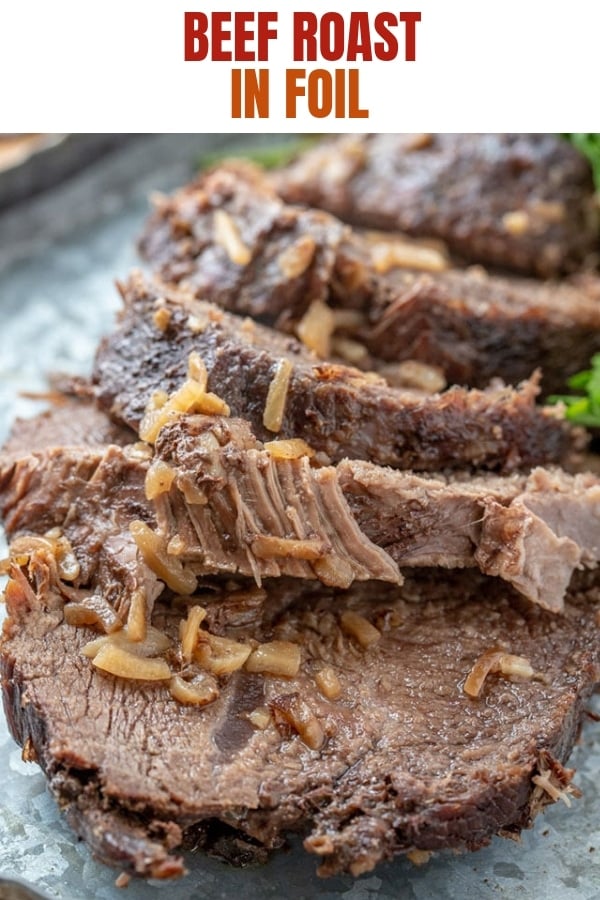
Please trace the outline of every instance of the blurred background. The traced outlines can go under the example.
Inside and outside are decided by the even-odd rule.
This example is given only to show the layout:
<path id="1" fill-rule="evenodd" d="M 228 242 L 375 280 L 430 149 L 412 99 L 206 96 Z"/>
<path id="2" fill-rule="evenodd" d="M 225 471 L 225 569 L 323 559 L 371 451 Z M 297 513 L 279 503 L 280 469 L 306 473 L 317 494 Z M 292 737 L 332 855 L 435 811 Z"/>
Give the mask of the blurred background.
<path id="1" fill-rule="evenodd" d="M 293 135 L 184 134 L 15 134 L 0 133 L 0 271 L 16 259 L 30 255 L 40 241 L 56 240 L 107 215 L 113 215 L 130 206 L 134 198 L 145 197 L 153 189 L 169 189 L 189 178 L 204 161 L 223 152 L 237 152 L 241 149 L 268 148 L 295 141 Z"/>

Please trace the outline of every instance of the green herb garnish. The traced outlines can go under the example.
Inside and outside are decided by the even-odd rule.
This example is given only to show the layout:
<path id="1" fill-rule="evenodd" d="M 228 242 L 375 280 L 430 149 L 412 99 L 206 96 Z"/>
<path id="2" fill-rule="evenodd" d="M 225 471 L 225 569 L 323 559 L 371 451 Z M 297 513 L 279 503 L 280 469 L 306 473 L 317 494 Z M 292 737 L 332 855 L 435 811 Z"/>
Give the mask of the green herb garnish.
<path id="1" fill-rule="evenodd" d="M 567 139 L 584 154 L 587 156 L 592 166 L 596 188 L 600 191 L 600 133 L 566 133 L 562 135 Z"/>
<path id="2" fill-rule="evenodd" d="M 226 159 L 232 158 L 249 160 L 258 164 L 267 169 L 273 169 L 281 167 L 292 161 L 296 156 L 310 148 L 317 138 L 308 135 L 300 139 L 285 142 L 253 147 L 231 147 L 226 150 L 207 153 L 197 160 L 198 168 L 205 169 L 214 166 Z"/>
<path id="3" fill-rule="evenodd" d="M 581 393 L 570 395 L 555 395 L 548 398 L 548 402 L 554 404 L 561 402 L 566 406 L 565 417 L 574 423 L 592 428 L 600 428 L 600 353 L 596 353 L 591 360 L 591 368 L 578 373 L 569 378 L 567 382 L 569 387 Z"/>

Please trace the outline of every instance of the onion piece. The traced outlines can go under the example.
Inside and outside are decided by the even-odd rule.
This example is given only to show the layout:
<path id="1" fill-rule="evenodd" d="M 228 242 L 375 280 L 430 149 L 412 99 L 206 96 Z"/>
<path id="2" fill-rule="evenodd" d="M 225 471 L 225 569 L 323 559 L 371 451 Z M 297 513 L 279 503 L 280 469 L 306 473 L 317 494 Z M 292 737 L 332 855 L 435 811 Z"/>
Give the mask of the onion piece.
<path id="1" fill-rule="evenodd" d="M 310 749 L 317 750 L 323 746 L 325 739 L 325 734 L 321 725 L 310 706 L 302 699 L 298 693 L 294 693 L 275 698 L 270 704 L 276 722 L 282 722 L 292 727 L 297 732 L 301 739 Z"/>
<path id="2" fill-rule="evenodd" d="M 237 225 L 231 216 L 223 210 L 217 209 L 214 213 L 214 237 L 215 243 L 219 244 L 226 252 L 231 262 L 236 265 L 243 266 L 247 265 L 250 261 L 252 257 L 251 251 L 243 242 Z"/>
<path id="3" fill-rule="evenodd" d="M 246 670 L 252 673 L 260 673 L 288 677 L 294 677 L 298 673 L 301 662 L 301 651 L 299 645 L 288 641 L 273 641 L 259 645 L 249 656 L 246 662 Z"/>
<path id="4" fill-rule="evenodd" d="M 145 479 L 145 495 L 148 500 L 153 500 L 160 495 L 169 491 L 175 478 L 176 473 L 172 466 L 162 460 L 158 459 L 152 462 L 147 471 Z"/>
<path id="5" fill-rule="evenodd" d="M 363 616 L 358 614 L 351 610 L 347 610 L 341 615 L 340 619 L 342 630 L 347 634 L 352 637 L 365 649 L 378 642 L 381 637 L 381 632 L 376 628 Z"/>
<path id="6" fill-rule="evenodd" d="M 275 433 L 281 430 L 285 409 L 289 384 L 293 369 L 292 363 L 287 359 L 283 358 L 278 363 L 272 380 L 269 386 L 263 417 L 263 424 L 266 429 Z"/>
<path id="7" fill-rule="evenodd" d="M 304 273 L 311 263 L 314 257 L 316 248 L 316 243 L 313 237 L 309 235 L 302 235 L 300 238 L 280 253 L 277 259 L 277 263 L 284 276 L 289 279 L 297 278 Z"/>
<path id="8" fill-rule="evenodd" d="M 215 701 L 219 695 L 219 690 L 213 677 L 203 673 L 194 677 L 191 681 L 187 681 L 177 674 L 170 679 L 169 685 L 169 689 L 173 697 L 179 702 L 185 705 L 190 705 L 205 706 Z"/>
<path id="9" fill-rule="evenodd" d="M 200 632 L 198 645 L 194 654 L 194 659 L 202 666 L 215 675 L 220 676 L 229 674 L 242 668 L 248 659 L 252 651 L 252 647 L 248 644 L 238 642 L 234 640 L 204 632 Z"/>
<path id="10" fill-rule="evenodd" d="M 163 537 L 155 532 L 145 523 L 140 520 L 134 520 L 130 525 L 130 531 L 146 563 L 158 577 L 177 593 L 186 595 L 194 593 L 197 583 L 197 578 L 190 570 L 185 568 L 178 558 L 167 553 Z"/>
<path id="11" fill-rule="evenodd" d="M 324 697 L 331 700 L 336 699 L 340 696 L 342 689 L 339 679 L 332 666 L 327 666 L 318 671 L 315 677 L 315 681 L 319 690 Z"/>
<path id="12" fill-rule="evenodd" d="M 296 327 L 296 334 L 303 344 L 323 359 L 327 358 L 330 354 L 330 340 L 335 327 L 335 319 L 332 311 L 322 300 L 313 300 Z"/>
<path id="13" fill-rule="evenodd" d="M 291 439 L 286 439 L 270 441 L 264 443 L 264 449 L 275 459 L 282 459 L 291 460 L 301 458 L 302 456 L 313 457 L 315 454 L 315 450 L 302 439 L 296 438 Z"/>
<path id="14" fill-rule="evenodd" d="M 99 649 L 93 660 L 93 665 L 105 672 L 128 679 L 139 680 L 162 681 L 170 678 L 171 674 L 169 667 L 165 659 L 161 658 L 141 657 L 113 644 L 108 643 Z"/>
<path id="15" fill-rule="evenodd" d="M 184 662 L 190 662 L 198 641 L 200 625 L 205 618 L 207 611 L 201 606 L 197 605 L 190 608 L 186 620 L 182 623 L 181 634 L 182 656 Z"/>
<path id="16" fill-rule="evenodd" d="M 491 673 L 497 673 L 507 677 L 515 676 L 527 680 L 531 679 L 535 673 L 529 662 L 526 658 L 514 655 L 501 648 L 489 648 L 476 660 L 465 681 L 463 689 L 466 694 L 473 698 L 477 698 L 480 694 L 487 676 Z"/>
<path id="17" fill-rule="evenodd" d="M 281 538 L 269 535 L 259 535 L 251 540 L 251 550 L 258 558 L 265 559 L 280 557 L 307 560 L 318 560 L 323 556 L 327 549 L 320 539 L 297 539 Z"/>

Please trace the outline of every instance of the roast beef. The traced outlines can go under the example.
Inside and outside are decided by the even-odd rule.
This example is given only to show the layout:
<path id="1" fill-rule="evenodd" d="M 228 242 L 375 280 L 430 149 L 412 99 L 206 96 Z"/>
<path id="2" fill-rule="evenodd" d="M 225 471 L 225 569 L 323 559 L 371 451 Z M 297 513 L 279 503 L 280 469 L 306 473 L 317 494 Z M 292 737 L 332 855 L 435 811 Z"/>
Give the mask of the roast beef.
<path id="1" fill-rule="evenodd" d="M 288 640 L 301 645 L 302 662 L 297 676 L 286 678 L 239 671 L 220 679 L 218 700 L 205 707 L 181 706 L 164 684 L 126 680 L 100 672 L 80 651 L 95 632 L 65 624 L 61 602 L 40 576 L 37 595 L 21 580 L 11 583 L 1 656 L 3 697 L 10 728 L 28 760 L 37 760 L 46 773 L 51 790 L 72 826 L 101 860 L 138 875 L 165 878 L 183 873 L 183 860 L 173 852 L 185 840 L 245 860 L 281 845 L 290 830 L 302 833 L 306 849 L 321 858 L 320 874 L 368 872 L 379 861 L 410 850 L 473 849 L 486 845 L 494 833 L 517 834 L 545 804 L 570 792 L 571 771 L 563 769 L 600 670 L 598 627 L 599 598 L 597 588 L 571 594 L 560 622 L 538 607 L 523 604 L 502 582 L 482 582 L 471 573 L 450 573 L 443 577 L 411 579 L 401 588 L 368 584 L 341 594 L 303 582 L 270 584 L 268 600 L 258 605 L 216 593 L 212 602 L 203 597 L 211 632 L 239 640 Z M 463 692 L 466 677 L 486 651 L 498 646 L 525 659 L 527 677 L 489 675 L 475 698 Z M 341 627 L 348 612 L 365 617 L 381 637 L 365 649 Z M 157 606 L 153 623 L 177 641 L 178 627 L 186 608 Z M 314 676 L 329 666 L 340 684 L 338 700 L 318 691 Z M 309 738 L 308 726 L 317 729 L 321 743 Z"/>
<path id="2" fill-rule="evenodd" d="M 386 370 L 379 362 L 397 363 L 406 360 L 417 360 L 440 368 L 448 382 L 484 387 L 493 377 L 500 375 L 509 383 L 516 383 L 529 376 L 535 365 L 543 371 L 542 394 L 564 393 L 567 377 L 587 367 L 592 355 L 600 350 L 600 304 L 592 292 L 593 279 L 581 284 L 540 282 L 529 279 L 491 275 L 480 269 L 440 271 L 427 273 L 395 269 L 379 277 L 379 286 L 365 310 L 364 322 L 359 322 L 349 333 L 352 338 L 365 346 L 384 375 Z"/>
<path id="3" fill-rule="evenodd" d="M 140 250 L 168 283 L 183 283 L 199 297 L 260 320 L 284 322 L 301 316 L 311 299 L 327 299 L 340 248 L 348 229 L 334 217 L 319 211 L 289 206 L 282 202 L 260 170 L 250 165 L 231 163 L 184 188 L 172 197 L 161 197 L 140 242 Z"/>
<path id="4" fill-rule="evenodd" d="M 485 387 L 493 376 L 515 385 L 541 367 L 544 393 L 562 392 L 568 376 L 586 367 L 592 354 L 600 349 L 600 306 L 597 299 L 599 279 L 591 276 L 572 284 L 542 283 L 529 279 L 489 275 L 482 269 L 452 269 L 438 250 L 412 245 L 404 239 L 350 232 L 331 216 L 281 203 L 263 177 L 250 167 L 228 166 L 213 171 L 163 201 L 149 221 L 140 244 L 143 254 L 166 283 L 180 284 L 196 296 L 285 331 L 296 329 L 311 302 L 328 303 L 335 311 L 333 347 L 343 353 L 347 336 L 361 346 L 351 346 L 352 360 L 362 368 L 382 369 L 382 364 L 416 360 L 441 368 L 447 383 Z M 222 244 L 217 216 L 223 216 L 247 252 L 245 258 Z M 339 310 L 362 313 L 348 328 Z"/>
<path id="5" fill-rule="evenodd" d="M 148 462 L 132 445 L 125 448 L 109 445 L 101 447 L 50 447 L 16 459 L 13 455 L 0 457 L 0 511 L 8 539 L 20 537 L 24 553 L 36 545 L 31 536 L 42 537 L 57 530 L 70 542 L 77 564 L 67 584 L 61 582 L 60 590 L 72 599 L 79 599 L 103 612 L 104 619 L 112 627 L 122 626 L 133 591 L 142 590 L 150 606 L 162 587 L 155 575 L 140 559 L 128 525 L 135 519 L 155 527 L 155 514 L 145 497 L 144 483 Z M 76 592 L 83 588 L 87 589 L 80 599 Z M 39 442 L 44 440 L 41 427 Z"/>
<path id="6" fill-rule="evenodd" d="M 11 428 L 9 435 L 0 452 L 3 462 L 9 457 L 17 459 L 32 452 L 62 445 L 100 447 L 110 444 L 124 446 L 137 440 L 135 432 L 126 427 L 114 423 L 100 410 L 90 402 L 81 401 L 63 395 L 50 409 L 30 418 L 17 418 Z"/>
<path id="7" fill-rule="evenodd" d="M 496 384 L 485 390 L 452 389 L 442 394 L 395 390 L 381 377 L 316 357 L 295 339 L 213 307 L 206 298 L 290 330 L 312 309 L 337 306 L 338 338 L 369 367 L 398 362 L 406 339 L 411 359 L 433 362 L 426 348 L 440 343 L 448 308 L 461 309 L 448 328 L 457 353 L 436 351 L 446 374 L 460 364 L 466 381 L 494 372 L 493 344 L 520 330 L 508 320 L 535 318 L 530 290 L 495 280 L 489 303 L 470 286 L 458 303 L 462 274 L 378 271 L 371 238 L 354 234 L 329 214 L 286 206 L 254 170 L 220 171 L 161 205 L 143 241 L 146 252 L 183 291 L 130 278 L 118 329 L 99 348 L 93 384 L 65 385 L 79 402 L 17 427 L 0 458 L 0 509 L 12 547 L 0 659 L 4 708 L 25 760 L 37 760 L 70 824 L 100 858 L 132 874 L 166 879 L 184 873 L 180 847 L 193 844 L 239 861 L 262 859 L 294 830 L 321 860 L 321 874 L 364 872 L 400 852 L 483 847 L 495 833 L 518 834 L 548 802 L 578 794 L 564 766 L 600 671 L 600 596 L 596 575 L 600 510 L 599 481 L 589 474 L 573 476 L 546 464 L 571 459 L 578 437 L 555 412 L 536 407 L 537 376 L 516 390 Z M 515 239 L 503 261 L 519 268 L 538 251 L 543 271 L 570 268 L 590 247 L 589 231 L 570 232 L 582 214 L 585 174 L 549 146 L 539 158 L 557 160 L 555 194 L 537 193 L 527 164 L 504 228 L 530 228 L 522 255 Z M 543 346 L 545 365 L 587 339 L 584 308 L 572 332 L 554 300 L 540 300 L 540 329 L 566 332 L 546 345 L 532 325 L 531 340 L 518 341 L 506 370 L 535 365 L 532 347 Z M 465 246 L 496 247 L 497 228 L 485 231 L 500 198 L 498 167 L 492 165 L 495 194 L 462 230 Z M 400 311 L 412 290 L 432 292 L 419 306 L 421 346 Z M 356 181 L 347 170 L 337 181 L 349 187 Z"/>
<path id="8" fill-rule="evenodd" d="M 589 253 L 598 250 L 597 226 L 591 215 L 594 191 L 591 169 L 585 157 L 565 141 L 553 134 L 381 134 L 377 135 L 344 135 L 322 143 L 305 153 L 287 169 L 276 176 L 276 184 L 289 201 L 327 209 L 343 220 L 359 226 L 403 231 L 416 236 L 431 236 L 443 239 L 453 251 L 468 261 L 494 265 L 547 277 L 577 268 Z"/>
<path id="9" fill-rule="evenodd" d="M 283 360 L 292 368 L 278 437 L 302 437 L 317 451 L 324 452 L 333 462 L 345 457 L 368 459 L 377 464 L 425 471 L 473 467 L 508 472 L 566 460 L 573 447 L 574 433 L 554 410 L 536 407 L 537 381 L 525 382 L 519 390 L 498 386 L 482 391 L 453 388 L 438 396 L 391 388 L 382 380 L 349 367 L 320 361 L 299 342 L 248 320 L 243 321 L 187 294 L 148 284 L 137 275 L 121 288 L 125 303 L 116 331 L 102 341 L 96 357 L 94 375 L 98 402 L 115 420 L 137 430 L 146 407 L 155 391 L 171 392 L 185 381 L 190 352 L 197 352 L 207 367 L 209 388 L 229 404 L 232 415 L 246 418 L 261 441 L 273 437 L 263 423 L 269 388 Z"/>
<path id="10" fill-rule="evenodd" d="M 373 579 L 401 583 L 403 568 L 438 566 L 449 568 L 478 566 L 482 572 L 505 579 L 528 599 L 559 612 L 574 569 L 582 565 L 594 567 L 600 558 L 600 485 L 595 477 L 538 469 L 528 476 L 426 477 L 379 467 L 367 462 L 344 460 L 336 466 L 313 467 L 307 454 L 292 458 L 280 457 L 276 441 L 265 449 L 243 420 L 191 415 L 165 425 L 159 433 L 152 468 L 138 447 L 52 448 L 0 467 L 0 507 L 9 537 L 26 539 L 58 527 L 71 544 L 80 568 L 71 582 L 75 588 L 88 587 L 108 600 L 119 615 L 126 613 L 132 591 L 143 590 L 150 606 L 157 593 L 156 575 L 177 592 L 190 593 L 203 576 L 233 574 L 261 579 L 285 575 L 318 580 L 335 587 L 348 587 L 353 581 Z M 151 568 L 143 566 L 136 545 Z"/>

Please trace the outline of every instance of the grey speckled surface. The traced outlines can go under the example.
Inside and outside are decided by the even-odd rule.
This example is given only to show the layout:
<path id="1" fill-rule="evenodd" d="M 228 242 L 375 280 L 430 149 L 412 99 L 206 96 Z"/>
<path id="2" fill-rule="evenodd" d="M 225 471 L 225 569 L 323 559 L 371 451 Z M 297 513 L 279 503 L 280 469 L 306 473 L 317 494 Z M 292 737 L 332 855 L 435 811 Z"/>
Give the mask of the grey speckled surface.
<path id="1" fill-rule="evenodd" d="M 349 900 L 385 900 L 389 898 L 458 900 L 506 898 L 533 900 L 600 900 L 600 728 L 590 723 L 570 762 L 579 770 L 575 781 L 585 794 L 570 810 L 562 805 L 550 808 L 519 844 L 497 838 L 488 849 L 463 856 L 441 855 L 420 869 L 401 859 L 357 880 L 346 877 L 323 881 L 315 877 L 315 860 L 305 854 L 297 844 L 262 868 L 240 871 L 199 855 L 189 860 L 190 875 L 175 885 L 131 884 L 125 893 L 114 887 L 115 872 L 95 863 L 84 845 L 75 840 L 46 790 L 43 776 L 34 764 L 24 764 L 1 719 L 0 732 L 0 875 L 23 877 L 51 897 L 72 900 L 93 897 L 103 900 L 138 900 L 168 895 L 170 900 L 241 897 L 249 898 L 345 898 Z M 112 282 L 136 264 L 133 242 L 145 214 L 147 193 L 154 188 L 168 189 L 188 178 L 192 162 L 206 145 L 217 145 L 233 135 L 154 136 L 147 142 L 130 147 L 26 207 L 0 216 L 0 308 L 3 316 L 0 337 L 0 439 L 16 414 L 32 415 L 37 404 L 18 398 L 17 391 L 44 389 L 44 373 L 50 370 L 87 371 L 99 335 L 109 328 L 118 303 Z"/>

